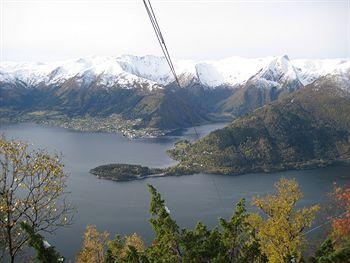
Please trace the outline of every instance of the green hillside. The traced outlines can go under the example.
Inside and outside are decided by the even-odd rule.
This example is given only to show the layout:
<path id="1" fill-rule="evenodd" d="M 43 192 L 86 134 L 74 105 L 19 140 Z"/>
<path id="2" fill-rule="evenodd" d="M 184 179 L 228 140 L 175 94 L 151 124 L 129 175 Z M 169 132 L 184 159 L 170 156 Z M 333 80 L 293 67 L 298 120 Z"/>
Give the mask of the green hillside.
<path id="1" fill-rule="evenodd" d="M 250 114 L 237 119 L 227 127 L 215 131 L 192 145 L 184 146 L 182 142 L 180 152 L 177 146 L 169 152 L 172 157 L 180 161 L 179 166 L 187 169 L 205 172 L 229 174 L 233 173 L 266 172 L 280 170 L 309 168 L 331 164 L 335 162 L 349 160 L 350 156 L 350 93 L 338 87 L 334 81 L 328 78 L 323 78 L 304 88 L 276 102 L 256 110 Z"/>

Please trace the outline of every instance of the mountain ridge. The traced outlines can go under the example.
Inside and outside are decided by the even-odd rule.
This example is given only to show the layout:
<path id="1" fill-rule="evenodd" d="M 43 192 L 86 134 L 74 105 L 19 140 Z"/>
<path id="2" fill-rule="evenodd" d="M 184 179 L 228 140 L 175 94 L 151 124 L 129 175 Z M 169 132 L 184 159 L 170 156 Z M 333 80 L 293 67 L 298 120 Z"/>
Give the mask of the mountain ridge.
<path id="1" fill-rule="evenodd" d="M 108 131 L 116 126 L 114 117 L 118 116 L 118 127 L 123 126 L 120 122 L 128 123 L 128 127 L 133 130 L 145 129 L 172 130 L 215 121 L 229 121 L 286 96 L 304 87 L 308 81 L 326 76 L 338 79 L 339 85 L 348 90 L 350 79 L 348 73 L 350 69 L 350 61 L 341 59 L 311 62 L 311 60 L 297 61 L 298 67 L 286 56 L 251 59 L 232 57 L 217 61 L 192 63 L 188 61 L 174 61 L 181 87 L 176 84 L 164 58 L 152 56 L 141 57 L 128 55 L 119 57 L 95 57 L 67 61 L 62 64 L 35 64 L 4 62 L 0 68 L 0 121 L 36 121 L 66 126 L 73 119 L 78 120 L 79 130 L 95 130 L 95 120 L 98 124 L 98 130 Z M 109 124 L 101 125 L 105 120 Z M 93 124 L 89 123 L 93 117 Z"/>
<path id="2" fill-rule="evenodd" d="M 7 82 L 20 81 L 29 86 L 35 86 L 41 84 L 49 85 L 56 84 L 74 77 L 89 78 L 95 78 L 99 77 L 101 86 L 111 87 L 116 84 L 128 89 L 128 85 L 134 81 L 142 83 L 147 83 L 151 88 L 154 84 L 159 87 L 169 84 L 174 81 L 174 79 L 166 62 L 165 58 L 149 55 L 143 56 L 123 55 L 114 57 L 100 56 L 94 56 L 69 60 L 58 62 L 44 63 L 32 62 L 2 62 L 0 65 L 0 82 Z M 292 70 L 295 75 L 300 74 L 300 81 L 305 85 L 317 78 L 332 72 L 345 63 L 349 61 L 345 59 L 305 60 L 290 60 L 287 55 L 271 57 L 255 58 L 231 57 L 219 60 L 209 60 L 196 62 L 189 60 L 175 60 L 174 63 L 178 75 L 191 75 L 197 79 L 203 85 L 213 88 L 223 85 L 235 86 L 243 83 L 262 70 L 268 71 L 269 69 L 274 75 L 273 63 L 280 63 L 282 67 L 289 67 L 288 71 Z"/>

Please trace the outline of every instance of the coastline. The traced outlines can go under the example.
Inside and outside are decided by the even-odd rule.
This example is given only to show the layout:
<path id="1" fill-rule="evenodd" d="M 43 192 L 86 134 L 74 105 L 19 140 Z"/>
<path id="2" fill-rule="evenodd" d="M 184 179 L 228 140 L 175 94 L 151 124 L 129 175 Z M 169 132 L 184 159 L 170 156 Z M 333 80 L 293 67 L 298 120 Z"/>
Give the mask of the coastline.
<path id="1" fill-rule="evenodd" d="M 118 182 L 123 182 L 153 178 L 172 176 L 183 176 L 197 174 L 202 173 L 206 174 L 221 175 L 231 176 L 240 175 L 260 173 L 271 174 L 278 172 L 282 172 L 296 170 L 312 170 L 321 168 L 330 167 L 341 165 L 350 165 L 350 159 L 340 159 L 326 162 L 300 165 L 293 166 L 289 166 L 284 169 L 278 168 L 267 170 L 260 169 L 250 170 L 246 170 L 245 172 L 241 172 L 227 173 L 222 170 L 214 169 L 200 169 L 199 167 L 195 168 L 192 167 L 188 168 L 182 167 L 178 165 L 165 168 L 154 168 L 144 167 L 151 170 L 163 170 L 163 173 L 158 173 L 150 174 L 142 176 L 137 176 L 120 179 L 110 175 L 106 170 L 104 174 L 95 172 L 94 169 L 105 166 L 112 165 L 121 165 L 119 164 L 114 164 L 102 165 L 94 168 L 89 171 L 89 173 L 95 176 L 99 179 L 103 179 Z"/>

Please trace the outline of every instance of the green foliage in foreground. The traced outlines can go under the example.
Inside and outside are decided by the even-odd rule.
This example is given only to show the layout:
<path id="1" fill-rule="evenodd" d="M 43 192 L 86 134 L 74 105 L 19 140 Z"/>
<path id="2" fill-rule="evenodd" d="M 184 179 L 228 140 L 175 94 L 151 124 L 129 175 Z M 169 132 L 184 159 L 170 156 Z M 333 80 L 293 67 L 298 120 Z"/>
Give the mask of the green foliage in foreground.
<path id="1" fill-rule="evenodd" d="M 35 233 L 34 229 L 28 224 L 23 222 L 21 224 L 21 228 L 25 231 L 28 236 L 28 245 L 36 250 L 37 256 L 36 258 L 38 262 L 47 263 L 57 263 L 64 262 L 65 260 L 55 249 L 54 247 L 46 245 L 47 246 L 45 246 L 43 237 L 39 234 Z"/>
<path id="2" fill-rule="evenodd" d="M 140 237 L 136 234 L 129 236 L 122 237 L 118 235 L 112 240 L 106 242 L 99 238 L 104 233 L 98 234 L 95 229 L 91 230 L 91 226 L 88 226 L 84 241 L 84 245 L 80 253 L 78 253 L 77 262 L 94 263 L 88 258 L 96 258 L 91 252 L 92 250 L 90 245 L 86 245 L 88 240 L 90 244 L 95 244 L 95 247 L 104 247 L 105 255 L 102 261 L 108 263 L 131 262 L 135 263 L 166 262 L 191 262 L 195 263 L 208 262 L 215 262 L 219 263 L 230 262 L 251 262 L 262 263 L 267 262 L 266 258 L 261 252 L 259 244 L 254 231 L 248 223 L 247 219 L 249 215 L 246 210 L 244 198 L 239 201 L 233 214 L 229 220 L 221 219 L 219 221 L 220 227 L 210 229 L 202 223 L 198 222 L 194 229 L 181 229 L 172 217 L 170 212 L 160 194 L 152 185 L 148 185 L 151 196 L 150 212 L 151 216 L 150 222 L 153 228 L 155 235 L 153 242 L 146 248 Z M 94 235 L 86 235 L 92 231 Z"/>
<path id="3" fill-rule="evenodd" d="M 350 244 L 346 244 L 344 247 L 339 250 L 335 250 L 332 240 L 328 237 L 321 245 L 319 249 L 315 252 L 315 255 L 309 259 L 309 263 L 343 263 L 350 262 Z"/>
<path id="4" fill-rule="evenodd" d="M 317 209 L 309 208 L 298 209 L 294 206 L 301 196 L 300 188 L 295 180 L 281 179 L 276 185 L 275 193 L 260 199 L 255 199 L 254 205 L 268 214 L 266 219 L 255 213 L 248 213 L 246 209 L 245 200 L 241 199 L 236 205 L 230 220 L 219 219 L 219 226 L 211 229 L 200 222 L 192 229 L 181 229 L 172 217 L 170 212 L 160 194 L 152 185 L 148 185 L 151 196 L 150 212 L 151 216 L 150 222 L 156 235 L 149 247 L 145 246 L 141 238 L 136 234 L 129 236 L 121 237 L 117 235 L 114 240 L 100 243 L 97 238 L 94 242 L 99 247 L 104 246 L 105 256 L 102 261 L 109 263 L 126 262 L 140 263 L 157 262 L 183 262 L 198 263 L 207 262 L 224 263 L 228 262 L 247 263 L 265 263 L 306 262 L 302 257 L 302 252 L 306 244 L 303 239 L 306 224 L 300 225 L 296 222 L 312 221 Z M 350 246 L 346 245 L 335 247 L 333 242 L 328 239 L 308 261 L 312 263 L 348 262 Z M 87 259 L 93 257 L 85 247 L 82 248 L 87 252 L 83 257 L 78 257 L 76 261 L 90 263 Z M 279 242 L 264 242 L 271 237 L 271 229 L 277 229 L 273 234 Z M 265 202 L 270 205 L 266 207 L 261 204 Z M 293 214 L 299 218 L 295 222 Z M 269 225 L 273 221 L 274 226 Z M 281 210 L 286 211 L 282 214 Z"/>
<path id="5" fill-rule="evenodd" d="M 313 256 L 306 260 L 294 255 L 295 249 L 302 252 L 306 244 L 299 241 L 303 234 L 304 227 L 299 231 L 287 215 L 286 221 L 281 219 L 284 215 L 274 208 L 270 210 L 267 216 L 270 220 L 262 218 L 257 214 L 247 212 L 244 198 L 240 200 L 236 205 L 230 220 L 219 219 L 219 226 L 209 230 L 203 223 L 198 222 L 194 229 L 181 229 L 172 217 L 170 212 L 160 194 L 152 185 L 148 185 L 151 196 L 150 212 L 151 216 L 150 222 L 156 235 L 153 241 L 147 248 L 138 234 L 122 237 L 117 234 L 113 240 L 108 240 L 108 232 L 99 233 L 94 226 L 88 226 L 84 236 L 84 244 L 76 259 L 77 263 L 95 263 L 98 257 L 98 262 L 113 263 L 129 262 L 134 263 L 158 263 L 173 262 L 178 263 L 182 262 L 199 263 L 205 262 L 222 263 L 230 262 L 235 263 L 292 263 L 308 262 L 313 263 L 343 263 L 350 262 L 350 247 L 348 243 L 337 245 L 329 238 L 319 247 Z M 297 183 L 293 180 L 282 179 L 276 185 L 276 192 L 261 199 L 256 199 L 257 206 L 264 211 L 268 211 L 262 206 L 258 206 L 262 202 L 269 202 L 278 205 L 282 202 L 290 215 L 294 210 L 301 218 L 305 217 L 295 208 L 295 204 L 300 198 Z M 39 262 L 59 262 L 60 255 L 52 248 L 44 248 L 42 236 L 30 234 L 30 228 L 24 225 L 30 237 L 29 245 L 35 248 L 38 253 L 37 258 Z M 287 232 L 294 236 L 283 242 L 264 243 L 266 236 L 271 234 L 268 227 L 272 217 L 275 221 L 276 229 L 285 229 L 273 234 L 278 238 L 284 237 Z M 295 197 L 293 202 L 286 201 L 290 197 Z M 275 254 L 281 252 L 282 257 L 278 258 Z M 258 216 L 260 218 L 258 228 L 256 224 Z M 270 250 L 274 251 L 274 255 L 268 254 Z M 312 218 L 309 212 L 306 218 Z M 281 226 L 277 226 L 281 220 Z"/>

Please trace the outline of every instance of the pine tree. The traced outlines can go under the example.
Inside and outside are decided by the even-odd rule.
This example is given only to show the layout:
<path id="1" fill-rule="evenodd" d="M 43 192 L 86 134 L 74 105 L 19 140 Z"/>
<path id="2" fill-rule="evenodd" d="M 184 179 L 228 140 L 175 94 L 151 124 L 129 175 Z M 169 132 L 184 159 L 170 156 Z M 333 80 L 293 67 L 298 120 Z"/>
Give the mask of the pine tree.
<path id="1" fill-rule="evenodd" d="M 173 219 L 172 219 L 168 210 L 165 206 L 165 201 L 161 197 L 161 196 L 153 186 L 149 184 L 148 187 L 151 194 L 150 212 L 153 217 L 149 220 L 152 226 L 156 236 L 151 246 L 147 249 L 147 254 L 149 261 L 154 262 L 181 262 L 182 258 L 182 253 L 180 247 L 180 241 L 181 239 L 179 227 Z"/>
<path id="2" fill-rule="evenodd" d="M 331 238 L 327 238 L 321 245 L 317 250 L 315 253 L 315 255 L 308 260 L 311 263 L 349 263 L 350 261 L 350 244 L 339 249 L 335 249 L 334 244 L 334 243 Z"/>
<path id="3" fill-rule="evenodd" d="M 57 263 L 64 262 L 65 260 L 55 249 L 53 246 L 49 246 L 40 234 L 36 233 L 35 232 L 33 228 L 29 224 L 22 222 L 21 224 L 21 228 L 27 233 L 28 237 L 28 245 L 36 250 L 37 255 L 36 258 L 38 262 L 43 263 Z"/>
<path id="4" fill-rule="evenodd" d="M 105 258 L 106 263 L 129 262 L 145 262 L 144 257 L 145 259 L 144 253 L 145 247 L 141 237 L 134 233 L 133 235 L 122 238 L 118 235 L 115 236 L 114 240 L 108 241 L 106 246 L 108 247 Z"/>
<path id="5" fill-rule="evenodd" d="M 227 251 L 228 257 L 230 262 L 267 262 L 266 258 L 262 254 L 260 250 L 260 246 L 255 235 L 255 231 L 252 227 L 247 220 L 249 214 L 247 212 L 245 206 L 245 199 L 241 199 L 237 204 L 234 212 L 229 222 L 221 218 L 219 221 L 221 226 L 223 230 L 222 237 L 222 241 L 224 244 Z"/>
<path id="6" fill-rule="evenodd" d="M 183 237 L 181 241 L 181 246 L 183 249 L 183 262 L 191 262 L 195 263 L 206 262 L 228 262 L 226 251 L 221 239 L 221 234 L 216 227 L 210 231 L 203 223 L 199 222 L 196 226 L 194 230 L 183 230 Z"/>

